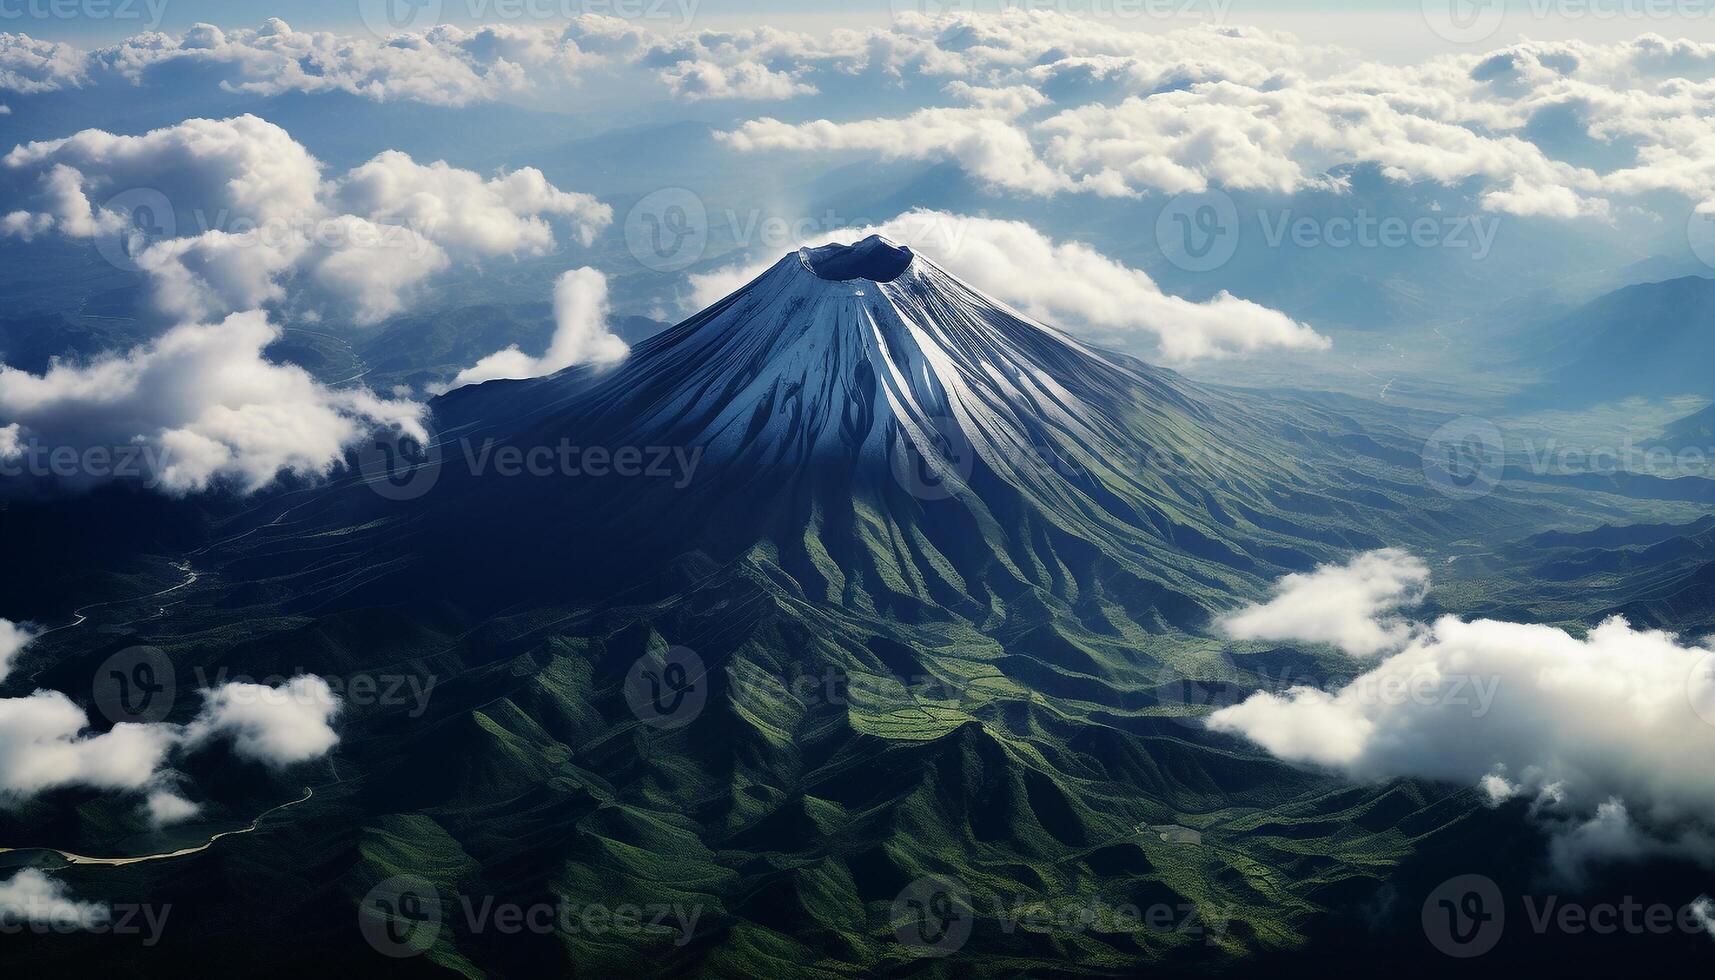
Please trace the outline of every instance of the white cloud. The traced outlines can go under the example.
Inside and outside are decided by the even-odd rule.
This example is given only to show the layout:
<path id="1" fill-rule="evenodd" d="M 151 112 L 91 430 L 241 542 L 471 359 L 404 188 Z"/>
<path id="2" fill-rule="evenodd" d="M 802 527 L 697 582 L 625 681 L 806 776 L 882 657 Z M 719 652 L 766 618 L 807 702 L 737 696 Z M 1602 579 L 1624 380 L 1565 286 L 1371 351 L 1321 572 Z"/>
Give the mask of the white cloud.
<path id="1" fill-rule="evenodd" d="M 109 909 L 99 904 L 76 901 L 63 883 L 36 869 L 25 868 L 0 884 L 0 923 L 15 925 L 19 923 L 70 929 L 92 929 L 107 922 L 111 914 Z"/>
<path id="2" fill-rule="evenodd" d="M 1174 363 L 1274 349 L 1320 350 L 1330 346 L 1326 338 L 1281 313 L 1223 292 L 1203 304 L 1165 294 L 1145 272 L 1125 265 L 1077 241 L 1054 241 L 1025 223 L 918 210 L 902 214 L 880 226 L 835 231 L 818 239 L 852 242 L 874 233 L 907 244 L 971 285 L 1038 318 L 1066 328 L 1088 339 L 1118 347 L 1152 346 L 1160 358 Z M 694 303 L 704 307 L 760 273 L 773 259 L 761 263 L 728 268 L 692 277 Z"/>
<path id="3" fill-rule="evenodd" d="M 85 712 L 60 692 L 38 691 L 28 697 L 0 699 L 0 798 L 30 797 L 43 791 L 68 786 L 86 786 L 99 789 L 138 790 L 152 783 L 177 740 L 177 731 L 169 726 L 122 723 L 99 735 L 87 735 L 88 719 Z"/>
<path id="4" fill-rule="evenodd" d="M 0 617 L 0 681 L 4 681 L 9 674 L 14 660 L 37 635 L 37 631 L 27 624 L 18 624 Z M 5 453 L 0 451 L 0 459 L 5 459 Z"/>
<path id="5" fill-rule="evenodd" d="M 170 790 L 160 789 L 149 793 L 145 802 L 145 811 L 152 826 L 158 829 L 190 819 L 201 812 L 201 806 L 182 797 Z"/>
<path id="6" fill-rule="evenodd" d="M 119 723 L 103 734 L 90 733 L 88 715 L 61 692 L 41 690 L 22 698 L 0 699 L 0 804 L 12 804 L 59 788 L 80 787 L 145 794 L 143 813 L 158 828 L 196 816 L 201 808 L 178 792 L 182 778 L 167 767 L 175 753 L 191 751 L 217 741 L 228 741 L 237 756 L 278 768 L 325 756 L 340 741 L 330 724 L 342 707 L 326 681 L 313 675 L 301 675 L 277 687 L 236 681 L 203 692 L 204 704 L 188 725 L 165 723 Z"/>
<path id="7" fill-rule="evenodd" d="M 798 81 L 789 73 L 773 71 L 760 63 L 748 61 L 726 66 L 708 61 L 684 61 L 661 71 L 661 77 L 675 96 L 692 101 L 719 99 L 780 100 L 817 92 L 814 86 Z"/>
<path id="8" fill-rule="evenodd" d="M 526 168 L 485 181 L 474 172 L 451 167 L 445 163 L 419 164 L 400 151 L 386 151 L 349 172 L 341 181 L 333 199 L 339 207 L 383 224 L 404 226 L 456 252 L 485 256 L 545 252 L 554 242 L 553 232 L 543 215 L 561 216 L 571 223 L 583 244 L 589 244 L 595 232 L 612 221 L 612 209 L 589 195 L 559 191 L 536 168 Z"/>
<path id="9" fill-rule="evenodd" d="M 111 195 L 138 187 L 154 191 L 185 215 L 198 212 L 215 222 L 217 215 L 229 215 L 227 220 L 260 222 L 301 220 L 320 211 L 317 197 L 322 165 L 281 127 L 248 113 L 226 120 L 192 119 L 132 137 L 90 128 L 67 138 L 18 145 L 2 158 L 9 170 L 39 172 L 64 167 L 75 180 L 65 193 L 53 197 L 45 211 L 58 219 L 66 235 L 85 238 L 101 230 L 87 221 L 65 227 L 76 219 L 73 209 L 101 209 L 86 196 L 91 191 Z M 77 201 L 63 199 L 74 191 Z"/>
<path id="10" fill-rule="evenodd" d="M 25 34 L 0 32 L 0 89 L 27 94 L 55 90 L 80 83 L 84 77 L 85 56 L 67 44 L 35 39 Z"/>
<path id="11" fill-rule="evenodd" d="M 1615 198 L 1667 191 L 1715 207 L 1715 46 L 1646 34 L 1616 43 L 1529 42 L 1398 66 L 1364 61 L 1357 53 L 1250 27 L 1201 25 L 1167 32 L 1124 31 L 1078 15 L 1012 10 L 997 14 L 901 15 L 887 28 L 833 31 L 820 36 L 769 29 L 652 34 L 611 18 L 581 16 L 565 27 L 506 25 L 400 33 L 386 39 L 297 31 L 275 18 L 253 31 L 198 25 L 178 37 L 151 32 L 88 53 L 18 35 L 0 35 L 0 87 L 24 93 L 145 78 L 156 65 L 195 62 L 230 91 L 256 94 L 344 92 L 378 100 L 406 99 L 453 107 L 506 98 L 550 99 L 570 92 L 616 105 L 673 99 L 786 99 L 825 95 L 830 106 L 862 104 L 857 96 L 943 78 L 984 90 L 1036 90 L 1059 109 L 1036 112 L 955 97 L 960 105 L 918 105 L 900 115 L 790 123 L 767 118 L 747 121 L 728 135 L 735 148 L 835 151 L 957 162 L 983 181 L 1023 193 L 1136 195 L 1220 186 L 1282 192 L 1343 186 L 1332 169 L 1367 162 L 1400 180 L 1476 181 L 1483 206 L 1520 215 L 1608 217 Z M 1532 123 L 1571 109 L 1576 121 L 1568 135 L 1608 156 L 1602 167 L 1572 161 L 1531 129 Z"/>
<path id="12" fill-rule="evenodd" d="M 1411 627 L 1397 611 L 1422 600 L 1429 580 L 1429 568 L 1419 559 L 1395 548 L 1364 553 L 1342 566 L 1321 565 L 1314 572 L 1287 575 L 1276 584 L 1274 598 L 1223 617 L 1217 625 L 1229 636 L 1238 639 L 1287 640 L 1333 644 L 1351 656 L 1366 657 L 1401 647 L 1410 637 Z"/>
<path id="13" fill-rule="evenodd" d="M 344 449 L 375 426 L 394 426 L 419 434 L 420 404 L 384 399 L 363 388 L 328 389 L 297 367 L 272 363 L 262 353 L 281 333 L 259 310 L 235 314 L 216 324 L 181 324 L 156 340 L 123 353 L 111 352 L 84 364 L 56 362 L 39 375 L 0 365 L 0 418 L 14 420 L 33 443 L 46 447 L 73 447 L 87 460 L 89 448 L 107 452 L 109 462 L 128 446 L 137 450 L 135 475 L 172 493 L 199 491 L 220 482 L 248 492 L 268 485 L 283 471 L 310 476 L 325 475 L 341 462 Z M 65 475 L 69 483 L 93 483 L 123 473 L 97 472 L 93 464 L 87 473 Z"/>
<path id="14" fill-rule="evenodd" d="M 1261 692 L 1209 716 L 1209 728 L 1243 736 L 1284 759 L 1338 768 L 1360 778 L 1425 777 L 1479 786 L 1496 802 L 1518 795 L 1534 798 L 1533 809 L 1554 834 L 1554 862 L 1563 876 L 1577 878 L 1589 863 L 1659 852 L 1715 861 L 1715 836 L 1709 832 L 1708 814 L 1715 812 L 1715 771 L 1703 763 L 1715 749 L 1715 681 L 1708 676 L 1709 649 L 1683 644 L 1673 633 L 1634 629 L 1621 618 L 1610 619 L 1580 638 L 1556 627 L 1444 616 L 1430 624 L 1415 624 L 1404 647 L 1352 681 L 1332 691 L 1300 686 L 1281 693 Z M 1325 642 L 1328 632 L 1310 623 L 1302 640 Z"/>
<path id="15" fill-rule="evenodd" d="M 1701 896 L 1693 902 L 1691 907 L 1696 921 L 1708 932 L 1712 939 L 1715 939 L 1715 902 L 1707 896 Z"/>
<path id="16" fill-rule="evenodd" d="M 373 324 L 400 311 L 454 256 L 469 261 L 503 255 L 540 254 L 555 246 L 554 219 L 586 246 L 612 219 L 611 209 L 588 195 L 560 190 L 532 167 L 489 178 L 439 162 L 421 164 L 399 151 L 386 151 L 334 181 L 323 182 L 321 164 L 283 129 L 258 117 L 246 115 L 224 120 L 195 119 L 130 137 L 90 129 L 64 139 L 19 145 L 3 158 L 7 168 L 34 179 L 33 209 L 20 209 L 0 218 L 0 233 L 29 239 L 53 230 L 72 238 L 98 238 L 127 254 L 151 277 L 157 308 L 175 319 L 212 319 L 235 311 L 288 303 L 288 282 L 296 286 L 291 305 L 304 313 L 334 313 L 359 325 Z M 157 233 L 146 247 L 136 229 L 143 217 Z"/>
<path id="17" fill-rule="evenodd" d="M 204 706 L 185 731 L 186 743 L 193 746 L 218 738 L 230 738 L 236 753 L 245 758 L 280 767 L 324 756 L 340 740 L 330 724 L 342 706 L 325 680 L 312 675 L 301 675 L 278 687 L 236 681 L 206 692 Z"/>
<path id="18" fill-rule="evenodd" d="M 484 357 L 475 365 L 460 371 L 450 387 L 454 388 L 496 379 L 520 379 L 544 376 L 580 363 L 606 364 L 623 359 L 628 351 L 628 346 L 608 329 L 608 289 L 605 276 L 595 269 L 586 267 L 565 272 L 556 280 L 554 298 L 555 332 L 547 352 L 541 357 L 526 355 L 515 345 Z"/>

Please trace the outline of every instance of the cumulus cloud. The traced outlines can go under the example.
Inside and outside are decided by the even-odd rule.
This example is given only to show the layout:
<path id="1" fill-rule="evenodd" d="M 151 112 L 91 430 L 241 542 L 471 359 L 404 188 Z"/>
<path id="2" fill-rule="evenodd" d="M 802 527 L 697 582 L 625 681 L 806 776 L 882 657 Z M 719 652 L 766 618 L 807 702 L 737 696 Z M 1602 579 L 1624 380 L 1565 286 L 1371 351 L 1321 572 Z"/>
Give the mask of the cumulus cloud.
<path id="1" fill-rule="evenodd" d="M 1243 736 L 1280 758 L 1331 767 L 1368 780 L 1411 775 L 1479 786 L 1493 802 L 1524 796 L 1553 836 L 1553 862 L 1565 877 L 1577 879 L 1589 864 L 1659 853 L 1715 861 L 1715 841 L 1706 819 L 1715 809 L 1715 772 L 1702 763 L 1715 749 L 1715 654 L 1661 631 L 1635 629 L 1620 617 L 1607 620 L 1580 638 L 1558 627 L 1446 616 L 1412 626 L 1404 646 L 1349 683 L 1330 691 L 1302 685 L 1283 692 L 1261 692 L 1209 716 L 1209 728 Z M 1329 632 L 1308 622 L 1302 640 L 1326 643 Z M 1418 579 L 1410 574 L 1399 594 L 1416 594 Z M 1393 607 L 1383 602 L 1378 615 L 1391 618 Z"/>
<path id="2" fill-rule="evenodd" d="M 84 79 L 86 56 L 67 44 L 35 39 L 25 34 L 0 32 L 0 89 L 26 94 L 56 90 L 78 84 Z"/>
<path id="3" fill-rule="evenodd" d="M 201 812 L 201 806 L 178 795 L 174 791 L 162 789 L 149 793 L 145 801 L 145 811 L 152 826 L 158 829 L 190 819 Z"/>
<path id="4" fill-rule="evenodd" d="M 71 238 L 99 239 L 150 276 L 158 309 L 177 319 L 205 319 L 287 301 L 289 284 L 302 313 L 335 312 L 359 325 L 375 323 L 404 309 L 417 290 L 456 258 L 470 262 L 501 255 L 541 254 L 556 245 L 552 219 L 586 245 L 612 220 L 611 209 L 588 195 L 560 190 L 532 167 L 487 178 L 437 161 L 423 165 L 402 152 L 386 151 L 331 182 L 323 180 L 321 163 L 283 129 L 251 114 L 223 120 L 195 119 L 130 137 L 90 129 L 64 139 L 18 145 L 3 158 L 5 167 L 34 183 L 29 207 L 0 217 L 0 232 L 28 240 L 52 230 Z"/>
<path id="5" fill-rule="evenodd" d="M 279 687 L 237 681 L 206 692 L 204 707 L 183 733 L 187 744 L 196 746 L 218 738 L 230 738 L 234 751 L 241 757 L 276 766 L 284 766 L 324 756 L 339 740 L 330 723 L 342 706 L 325 680 L 309 674 L 294 678 Z"/>
<path id="6" fill-rule="evenodd" d="M 1402 646 L 1411 636 L 1411 626 L 1397 611 L 1422 600 L 1429 580 L 1428 566 L 1419 559 L 1395 548 L 1361 554 L 1344 565 L 1321 565 L 1314 572 L 1287 575 L 1276 584 L 1274 597 L 1265 603 L 1253 605 L 1222 618 L 1218 625 L 1227 635 L 1236 639 L 1289 640 L 1332 644 L 1352 656 L 1367 657 Z"/>
<path id="7" fill-rule="evenodd" d="M 1174 363 L 1274 349 L 1321 350 L 1330 342 L 1311 328 L 1277 311 L 1222 292 L 1204 304 L 1164 294 L 1148 274 L 1117 261 L 1079 242 L 1052 240 L 1026 223 L 919 210 L 907 212 L 881 225 L 833 232 L 824 238 L 849 243 L 875 233 L 906 244 L 975 287 L 1042 320 L 1053 322 L 1095 341 L 1118 347 L 1150 347 L 1163 359 Z M 773 261 L 772 257 L 758 264 L 736 266 L 692 277 L 694 303 L 704 307 L 755 276 Z"/>
<path id="8" fill-rule="evenodd" d="M 579 86 L 592 72 L 629 88 L 653 87 L 684 98 L 784 99 L 817 91 L 796 76 L 811 70 L 849 71 L 869 60 L 872 38 L 845 30 L 825 39 L 771 29 L 686 32 L 662 36 L 609 16 L 583 15 L 564 26 L 497 24 L 469 28 L 447 25 L 421 32 L 399 32 L 385 38 L 298 30 L 276 17 L 256 28 L 227 30 L 201 23 L 178 35 L 150 31 L 88 52 L 19 35 L 0 34 L 0 89 L 31 93 L 113 81 L 139 83 L 161 65 L 194 64 L 230 91 L 270 96 L 286 92 L 345 93 L 378 101 L 408 100 L 451 108 L 519 96 L 541 96 Z M 904 45 L 885 45 L 893 55 Z"/>
<path id="9" fill-rule="evenodd" d="M 87 713 L 59 691 L 38 690 L 27 697 L 0 699 L 0 804 L 14 804 L 56 789 L 79 787 L 144 794 L 143 813 L 154 827 L 161 827 L 192 818 L 201 808 L 180 793 L 183 778 L 168 767 L 174 755 L 220 741 L 229 743 L 239 757 L 277 768 L 324 757 L 340 740 L 330 725 L 342 706 L 325 680 L 305 674 L 276 687 L 235 681 L 203 692 L 204 705 L 188 724 L 154 723 L 120 723 L 103 733 L 91 733 Z"/>
<path id="10" fill-rule="evenodd" d="M 484 256 L 524 253 L 541 254 L 554 243 L 553 232 L 543 215 L 566 217 L 585 246 L 612 220 L 611 208 L 588 195 L 559 191 L 535 168 L 526 168 L 486 181 L 472 171 L 454 168 L 441 161 L 422 165 L 400 151 L 386 151 L 349 172 L 340 183 L 333 202 L 344 209 L 383 224 L 405 226 L 454 251 Z"/>
<path id="11" fill-rule="evenodd" d="M 585 267 L 564 272 L 556 281 L 553 302 L 556 327 L 548 351 L 539 358 L 524 354 L 515 344 L 485 357 L 476 364 L 459 372 L 450 387 L 454 388 L 499 379 L 520 379 L 544 376 L 581 363 L 606 364 L 623 359 L 629 351 L 627 344 L 609 330 L 608 287 L 606 277 L 594 268 Z"/>
<path id="12" fill-rule="evenodd" d="M 35 639 L 37 632 L 27 624 L 18 624 L 0 617 L 0 681 L 5 681 L 16 658 L 30 642 Z M 5 458 L 5 452 L 0 448 L 0 460 Z"/>
<path id="13" fill-rule="evenodd" d="M 28 697 L 0 699 L 0 798 L 24 798 L 64 786 L 86 786 L 99 789 L 139 790 L 153 782 L 179 737 L 171 726 L 125 723 L 115 725 L 109 732 L 89 735 L 86 713 L 61 692 L 38 691 Z"/>
<path id="14" fill-rule="evenodd" d="M 15 926 L 20 923 L 65 928 L 92 928 L 107 922 L 111 914 L 108 908 L 99 904 L 76 901 L 63 883 L 36 869 L 28 868 L 19 871 L 9 879 L 0 882 L 0 922 Z"/>
<path id="15" fill-rule="evenodd" d="M 82 460 L 93 450 L 105 453 L 102 471 L 65 475 L 73 483 L 130 474 L 174 494 L 198 491 L 220 482 L 248 492 L 271 484 L 282 471 L 311 476 L 325 475 L 340 463 L 345 448 L 374 427 L 392 426 L 421 436 L 420 404 L 384 399 L 364 388 L 329 389 L 300 368 L 269 362 L 262 352 L 281 335 L 260 310 L 231 315 L 220 323 L 180 325 L 156 340 L 124 352 L 108 353 L 82 364 L 56 360 L 42 375 L 0 366 L 0 419 L 12 419 L 35 446 L 76 448 Z M 120 474 L 118 456 L 129 453 L 133 473 Z"/>
<path id="16" fill-rule="evenodd" d="M 1343 186 L 1339 168 L 1367 162 L 1399 180 L 1475 181 L 1484 207 L 1521 215 L 1607 218 L 1617 198 L 1667 191 L 1714 208 L 1715 46 L 1648 34 L 1615 43 L 1527 42 L 1399 66 L 1364 61 L 1354 52 L 1251 27 L 1203 25 L 1167 32 L 1118 31 L 1094 19 L 1045 11 L 1007 10 L 997 14 L 900 15 L 888 27 L 814 35 L 770 29 L 652 34 L 610 17 L 582 16 L 563 27 L 509 24 L 467 29 L 449 26 L 381 38 L 298 31 L 276 18 L 251 31 L 197 25 L 178 36 L 149 32 L 89 53 L 19 35 L 0 35 L 0 87 L 23 93 L 144 78 L 159 65 L 193 62 L 231 91 L 257 94 L 342 92 L 379 100 L 407 99 L 452 107 L 512 97 L 599 92 L 604 100 L 828 98 L 829 105 L 853 105 L 847 95 L 941 79 L 987 90 L 1029 89 L 1053 103 L 1028 109 L 969 100 L 949 85 L 950 105 L 918 105 L 898 115 L 791 122 L 753 118 L 726 135 L 739 150 L 838 151 L 959 163 L 980 180 L 1030 195 L 1081 192 L 1120 196 L 1197 191 L 1213 186 L 1282 192 Z M 1548 120 L 1604 162 L 1578 162 L 1542 134 Z"/>

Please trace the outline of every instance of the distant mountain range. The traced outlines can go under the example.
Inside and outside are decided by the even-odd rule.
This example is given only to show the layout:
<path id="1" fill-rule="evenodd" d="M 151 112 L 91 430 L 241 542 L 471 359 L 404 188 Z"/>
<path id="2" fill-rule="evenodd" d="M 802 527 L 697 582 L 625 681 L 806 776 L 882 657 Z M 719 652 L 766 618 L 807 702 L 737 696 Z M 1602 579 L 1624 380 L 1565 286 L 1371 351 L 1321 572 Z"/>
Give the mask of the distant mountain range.
<path id="1" fill-rule="evenodd" d="M 1657 398 L 1691 394 L 1715 398 L 1715 378 L 1708 366 L 1715 363 L 1715 279 L 1691 276 L 1623 287 L 1536 328 L 1521 339 L 1518 366 L 1539 378 L 1519 398 L 1524 405 L 1570 408 L 1583 408 L 1631 397 Z"/>

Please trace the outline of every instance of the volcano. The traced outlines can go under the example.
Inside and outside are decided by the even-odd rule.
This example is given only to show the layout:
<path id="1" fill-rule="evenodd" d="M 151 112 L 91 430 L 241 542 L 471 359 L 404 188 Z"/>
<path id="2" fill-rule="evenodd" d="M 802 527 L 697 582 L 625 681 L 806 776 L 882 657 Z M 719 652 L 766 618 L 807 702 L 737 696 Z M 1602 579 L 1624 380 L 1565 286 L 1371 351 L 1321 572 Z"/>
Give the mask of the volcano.
<path id="1" fill-rule="evenodd" d="M 638 345 L 620 365 L 459 389 L 433 402 L 433 440 L 414 448 L 383 441 L 337 480 L 261 498 L 189 559 L 198 574 L 138 637 L 167 651 L 180 673 L 413 678 L 426 703 L 353 705 L 336 758 L 282 830 L 226 838 L 213 856 L 151 877 L 152 900 L 173 903 L 175 928 L 158 961 L 277 938 L 280 972 L 369 970 L 377 960 L 353 922 L 368 893 L 402 875 L 425 884 L 446 911 L 421 962 L 464 975 L 884 975 L 913 972 L 931 955 L 897 920 L 934 883 L 954 883 L 974 921 L 961 957 L 979 973 L 1110 975 L 1143 967 L 1218 967 L 1301 944 L 1314 910 L 1362 906 L 1419 839 L 1485 810 L 1472 794 L 1408 783 L 1356 787 L 1281 763 L 1193 723 L 1211 699 L 1254 691 L 1250 664 L 1300 677 L 1325 665 L 1295 650 L 1255 653 L 1236 676 L 1209 619 L 1281 575 L 1359 549 L 1499 526 L 1519 506 L 1497 498 L 1453 506 L 1425 485 L 1408 416 L 1342 400 L 1217 388 L 1091 345 L 975 291 L 925 256 L 881 239 L 795 251 L 711 307 Z M 456 915 L 460 895 L 505 903 L 697 908 L 694 928 L 520 937 L 477 929 Z M 1095 901 L 1151 911 L 1149 920 L 1049 937 L 1004 925 L 1007 913 Z M 109 649 L 65 659 L 66 673 L 88 678 Z M 233 916 L 226 906 L 266 893 L 268 914 Z M 279 801 L 303 798 L 303 782 L 272 788 Z"/>
<path id="2" fill-rule="evenodd" d="M 706 310 L 641 344 L 615 369 L 573 368 L 548 378 L 487 383 L 453 392 L 435 401 L 436 441 L 421 468 L 377 471 L 294 510 L 294 521 L 347 527 L 341 541 L 364 543 L 347 561 L 316 560 L 343 602 L 399 602 L 421 597 L 416 576 L 459 582 L 464 602 L 492 610 L 514 600 L 599 594 L 686 560 L 763 561 L 805 598 L 914 616 L 942 608 L 980 619 L 1033 591 L 1073 605 L 1115 603 L 1152 629 L 1195 628 L 1225 596 L 1371 540 L 1359 522 L 1327 520 L 1327 513 L 1278 514 L 1283 491 L 1314 487 L 1314 476 L 1279 454 L 1280 411 L 1241 394 L 1193 385 L 1172 372 L 1094 347 L 999 303 L 906 248 L 874 236 L 859 243 L 797 250 Z M 587 455 L 593 447 L 600 457 L 671 463 L 644 473 L 554 464 L 507 479 L 486 461 Z M 328 592 L 306 580 L 297 601 L 322 602 Z M 597 568 L 565 556 L 601 553 Z"/>

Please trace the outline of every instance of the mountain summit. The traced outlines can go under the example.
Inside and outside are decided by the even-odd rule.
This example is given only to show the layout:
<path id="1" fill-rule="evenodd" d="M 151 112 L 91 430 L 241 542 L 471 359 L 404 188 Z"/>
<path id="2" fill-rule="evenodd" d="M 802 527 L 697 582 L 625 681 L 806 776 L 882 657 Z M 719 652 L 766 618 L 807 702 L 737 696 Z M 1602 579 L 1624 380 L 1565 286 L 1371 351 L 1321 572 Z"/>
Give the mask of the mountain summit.
<path id="1" fill-rule="evenodd" d="M 1192 384 L 1174 373 L 1088 344 L 999 303 L 905 246 L 873 238 L 789 252 L 749 283 L 683 322 L 637 345 L 627 360 L 609 369 L 572 368 L 551 377 L 462 388 L 434 402 L 441 473 L 434 489 L 405 500 L 373 500 L 356 487 L 305 507 L 339 522 L 342 542 L 363 543 L 362 567 L 336 566 L 343 599 L 416 596 L 409 579 L 425 569 L 469 584 L 466 599 L 483 607 L 549 588 L 560 598 L 659 575 L 682 561 L 759 562 L 805 597 L 867 610 L 953 610 L 978 619 L 999 614 L 1017 596 L 1036 594 L 1060 603 L 1115 602 L 1148 628 L 1197 628 L 1224 596 L 1370 541 L 1362 515 L 1332 519 L 1326 502 L 1280 514 L 1283 489 L 1308 494 L 1365 464 L 1333 440 L 1356 425 L 1299 403 L 1288 412 L 1243 393 Z M 482 460 L 539 457 L 564 447 L 609 458 L 677 461 L 670 471 L 551 467 L 528 478 L 505 478 Z M 598 567 L 562 558 L 593 551 L 604 556 Z M 1343 473 L 1313 472 L 1316 457 L 1339 463 Z"/>

